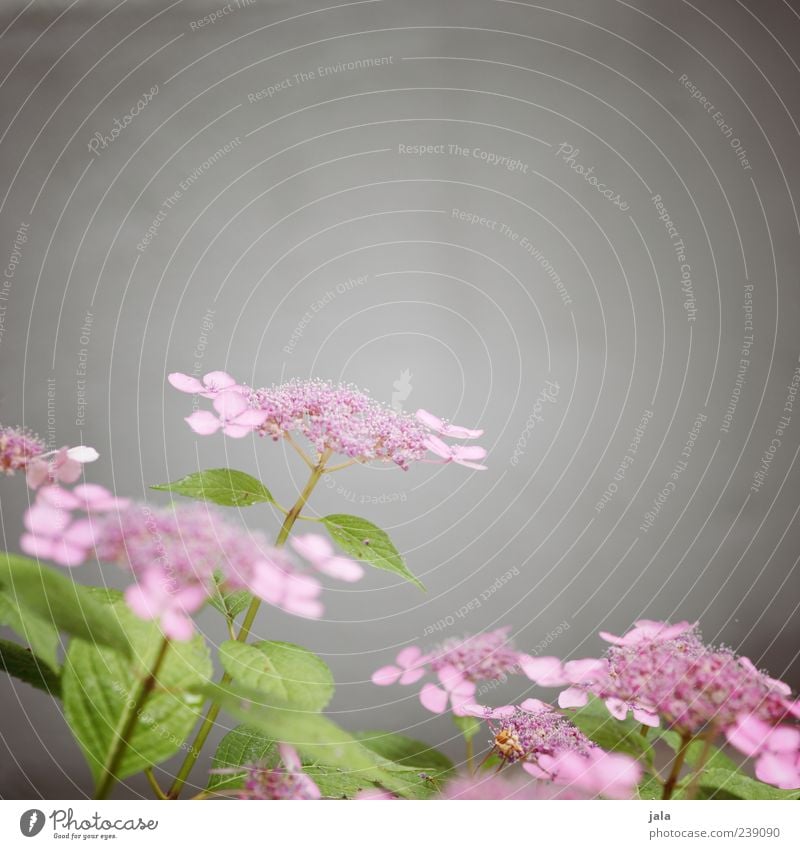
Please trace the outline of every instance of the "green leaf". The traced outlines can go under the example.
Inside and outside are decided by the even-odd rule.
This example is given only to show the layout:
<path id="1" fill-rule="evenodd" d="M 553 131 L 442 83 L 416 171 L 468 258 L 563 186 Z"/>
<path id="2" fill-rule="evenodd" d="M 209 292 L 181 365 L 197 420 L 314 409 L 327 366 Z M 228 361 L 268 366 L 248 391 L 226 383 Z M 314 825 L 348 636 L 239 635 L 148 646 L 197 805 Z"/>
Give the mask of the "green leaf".
<path id="1" fill-rule="evenodd" d="M 44 661 L 34 655 L 30 650 L 10 641 L 0 639 L 0 669 L 17 678 L 57 697 L 60 696 L 60 677 Z"/>
<path id="2" fill-rule="evenodd" d="M 637 789 L 638 798 L 644 800 L 661 800 L 663 792 L 663 786 L 659 780 L 651 776 L 647 776 L 639 785 Z"/>
<path id="3" fill-rule="evenodd" d="M 738 771 L 737 764 L 720 749 L 714 746 L 710 746 L 707 751 L 705 769 L 721 768 L 730 771 Z M 704 751 L 705 743 L 701 740 L 695 740 L 688 747 L 684 762 L 691 767 L 697 764 Z M 664 730 L 655 739 L 663 740 L 676 754 L 681 745 L 681 737 L 676 731 Z"/>
<path id="4" fill-rule="evenodd" d="M 321 711 L 330 701 L 334 692 L 334 684 L 331 671 L 322 659 L 302 647 L 286 642 L 265 641 L 251 644 L 230 640 L 221 644 L 219 650 L 220 661 L 224 669 L 238 682 L 263 694 L 274 697 L 286 705 L 300 710 Z"/>
<path id="5" fill-rule="evenodd" d="M 188 475 L 174 482 L 150 486 L 154 490 L 174 492 L 197 500 L 210 501 L 219 505 L 241 507 L 263 502 L 274 502 L 273 496 L 265 486 L 255 478 L 243 472 L 226 468 L 206 470 Z"/>
<path id="6" fill-rule="evenodd" d="M 245 773 L 242 767 L 247 764 L 259 763 L 269 767 L 277 766 L 278 756 L 274 741 L 258 730 L 239 725 L 229 732 L 221 739 L 212 761 L 212 770 L 225 770 L 226 772 L 211 772 L 206 790 L 220 792 L 241 787 Z"/>
<path id="7" fill-rule="evenodd" d="M 258 764 L 267 768 L 275 768 L 279 762 L 279 755 L 274 741 L 260 731 L 244 726 L 238 726 L 223 737 L 214 756 L 211 773 L 207 788 L 208 792 L 225 794 L 243 788 L 245 773 L 243 766 L 250 764 Z M 317 784 L 323 797 L 337 799 L 353 799 L 361 789 L 376 787 L 375 783 L 349 771 L 317 764 L 315 759 L 301 756 L 304 770 Z"/>
<path id="8" fill-rule="evenodd" d="M 57 655 L 57 651 L 60 641 L 58 630 L 50 621 L 41 618 L 27 611 L 25 616 L 21 615 L 20 609 L 5 592 L 0 591 L 0 625 L 4 625 L 10 628 L 29 645 L 33 653 L 49 665 L 53 670 L 57 670 L 59 666 Z"/>
<path id="9" fill-rule="evenodd" d="M 90 588 L 81 585 L 55 570 L 29 559 L 3 552 L 0 556 L 0 587 L 4 592 L 6 600 L 12 599 L 26 624 L 29 616 L 82 639 L 114 648 L 126 654 L 131 653 L 128 638 L 116 612 L 97 598 Z M 43 658 L 49 663 L 55 656 L 42 653 Z M 32 639 L 29 627 L 25 639 Z"/>
<path id="10" fill-rule="evenodd" d="M 345 514 L 334 514 L 322 518 L 322 520 L 335 542 L 348 554 L 357 559 L 362 560 L 377 568 L 395 573 L 424 590 L 424 586 L 409 570 L 400 554 L 385 531 L 365 519 Z"/>
<path id="11" fill-rule="evenodd" d="M 780 789 L 752 778 L 737 770 L 729 770 L 721 768 L 707 769 L 700 777 L 700 798 L 730 799 L 747 799 L 790 800 L 800 798 L 800 791 L 796 790 L 788 791 Z"/>
<path id="12" fill-rule="evenodd" d="M 632 719 L 618 720 L 611 716 L 601 699 L 591 698 L 587 705 L 575 711 L 568 711 L 567 716 L 584 734 L 604 749 L 628 754 L 636 757 L 645 756 L 649 762 L 652 758 L 652 749 L 647 739 L 641 733 L 641 725 Z"/>
<path id="13" fill-rule="evenodd" d="M 214 576 L 216 591 L 209 598 L 210 603 L 226 617 L 229 621 L 233 621 L 249 604 L 253 597 L 247 590 L 224 591 L 221 586 L 224 578 L 220 572 Z"/>
<path id="14" fill-rule="evenodd" d="M 267 706 L 260 702 L 261 694 L 251 688 L 238 685 L 227 687 L 210 684 L 195 689 L 222 706 L 235 718 L 247 726 L 263 732 L 266 737 L 287 743 L 297 749 L 305 761 L 326 768 L 326 774 L 338 769 L 349 774 L 352 780 L 380 786 L 400 795 L 412 798 L 421 797 L 420 780 L 412 768 L 394 764 L 375 754 L 351 735 L 320 714 L 303 712 L 283 707 Z"/>
<path id="15" fill-rule="evenodd" d="M 466 741 L 468 741 L 475 737 L 481 728 L 481 722 L 477 717 L 467 716 L 458 716 L 453 714 L 452 718 L 454 723 L 459 730 Z"/>
<path id="16" fill-rule="evenodd" d="M 80 639 L 71 640 L 61 679 L 65 714 L 73 734 L 81 747 L 96 781 L 103 777 L 103 765 L 118 737 L 124 717 L 143 677 L 148 672 L 161 645 L 162 636 L 156 624 L 140 620 L 129 611 L 123 600 L 112 597 L 104 604 L 107 611 L 117 617 L 129 635 L 133 651 L 134 662 L 117 651 Z M 202 699 L 189 690 L 205 682 L 213 671 L 204 639 L 197 635 L 189 642 L 172 642 L 159 673 L 156 688 L 145 704 L 136 727 L 117 772 L 117 778 L 124 778 L 168 758 L 179 750 L 196 722 L 202 707 Z"/>
<path id="17" fill-rule="evenodd" d="M 380 731 L 363 731 L 353 735 L 366 747 L 382 757 L 399 765 L 408 767 L 434 775 L 444 775 L 454 770 L 454 766 L 451 760 L 442 753 L 422 742 L 397 733 Z"/>

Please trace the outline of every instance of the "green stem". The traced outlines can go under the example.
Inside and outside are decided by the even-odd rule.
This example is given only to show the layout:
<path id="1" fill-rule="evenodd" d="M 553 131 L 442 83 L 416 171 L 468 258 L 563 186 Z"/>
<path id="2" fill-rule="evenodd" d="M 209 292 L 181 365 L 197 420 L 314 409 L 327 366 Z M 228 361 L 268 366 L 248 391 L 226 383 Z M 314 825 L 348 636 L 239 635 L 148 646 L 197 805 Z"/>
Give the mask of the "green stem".
<path id="1" fill-rule="evenodd" d="M 220 703 L 213 703 L 209 708 L 167 795 L 168 799 L 177 799 L 185 784 L 213 727 L 221 708 Z M 325 464 L 331 452 L 327 451 L 320 455 L 317 463 L 312 469 L 311 475 L 293 507 L 287 512 L 276 540 L 276 547 L 283 547 L 294 525 L 314 488 L 325 470 Z M 254 596 L 246 612 L 240 629 L 235 639 L 244 643 L 249 635 L 262 601 Z M 220 686 L 224 687 L 234 679 L 227 671 L 220 680 Z"/>
<path id="2" fill-rule="evenodd" d="M 151 767 L 144 770 L 144 773 L 157 798 L 162 800 L 167 798 L 159 784 Z"/>
<path id="3" fill-rule="evenodd" d="M 712 740 L 716 733 L 713 728 L 704 735 L 703 746 L 690 781 L 686 791 L 685 798 L 690 800 L 695 799 L 698 791 L 700 778 L 709 758 L 711 752 Z"/>
<path id="4" fill-rule="evenodd" d="M 147 700 L 157 683 L 157 677 L 170 645 L 169 638 L 164 637 L 159 647 L 158 652 L 149 672 L 140 681 L 135 697 L 129 702 L 126 710 L 122 714 L 118 725 L 119 731 L 103 765 L 103 774 L 96 790 L 95 798 L 99 800 L 106 799 L 117 780 L 116 775 L 124 756 L 129 743 Z"/>
<path id="5" fill-rule="evenodd" d="M 681 745 L 673 761 L 672 768 L 663 788 L 662 800 L 667 800 L 671 798 L 676 785 L 688 751 L 689 746 L 692 741 L 692 736 L 684 734 L 681 738 Z"/>

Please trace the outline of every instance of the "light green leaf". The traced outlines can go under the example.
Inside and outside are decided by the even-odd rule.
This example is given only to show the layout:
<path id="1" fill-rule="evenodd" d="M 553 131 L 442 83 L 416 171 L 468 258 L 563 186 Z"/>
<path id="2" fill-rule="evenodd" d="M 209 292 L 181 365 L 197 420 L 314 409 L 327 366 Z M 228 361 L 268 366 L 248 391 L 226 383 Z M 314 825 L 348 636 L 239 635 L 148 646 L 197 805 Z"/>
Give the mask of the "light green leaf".
<path id="1" fill-rule="evenodd" d="M 632 719 L 618 720 L 611 716 L 601 699 L 592 698 L 587 705 L 575 711 L 566 711 L 566 716 L 588 737 L 604 749 L 629 754 L 635 757 L 645 756 L 648 761 L 652 761 L 652 749 L 646 737 L 641 734 L 641 725 Z"/>
<path id="2" fill-rule="evenodd" d="M 454 723 L 459 730 L 466 741 L 468 741 L 475 737 L 481 728 L 481 722 L 477 717 L 469 716 L 456 716 L 454 713 L 452 717 Z"/>
<path id="3" fill-rule="evenodd" d="M 721 768 L 715 768 L 706 770 L 701 776 L 699 798 L 731 799 L 729 798 L 746 799 L 789 800 L 800 798 L 800 791 L 796 790 L 788 791 L 780 789 L 752 778 L 737 770 L 733 771 Z"/>
<path id="4" fill-rule="evenodd" d="M 332 538 L 346 553 L 355 558 L 364 561 L 377 568 L 392 572 L 411 582 L 421 589 L 425 589 L 421 582 L 410 572 L 400 554 L 385 531 L 365 519 L 345 514 L 332 514 L 322 519 Z"/>
<path id="5" fill-rule="evenodd" d="M 0 591 L 0 625 L 4 625 L 10 628 L 21 638 L 26 641 L 34 654 L 48 664 L 53 670 L 57 670 L 59 666 L 57 655 L 57 651 L 60 641 L 58 630 L 51 622 L 26 611 L 26 615 L 22 616 L 20 610 L 11 597 Z"/>
<path id="6" fill-rule="evenodd" d="M 212 594 L 209 598 L 210 603 L 226 617 L 229 621 L 233 621 L 249 604 L 253 597 L 250 593 L 245 590 L 226 591 L 220 587 L 225 577 L 220 573 L 215 575 L 216 592 Z"/>
<path id="7" fill-rule="evenodd" d="M 705 754 L 706 760 L 705 769 L 720 768 L 730 771 L 738 771 L 736 763 L 721 750 L 714 746 L 709 746 Z M 688 746 L 684 762 L 691 767 L 696 766 L 706 747 L 703 740 L 695 740 Z M 666 730 L 660 732 L 655 739 L 663 740 L 676 754 L 682 743 L 680 735 L 674 731 Z"/>
<path id="8" fill-rule="evenodd" d="M 0 639 L 0 669 L 17 678 L 57 697 L 60 696 L 60 677 L 44 661 L 37 657 L 28 649 L 10 641 Z"/>
<path id="9" fill-rule="evenodd" d="M 197 500 L 210 501 L 218 505 L 240 507 L 265 502 L 274 502 L 273 497 L 267 488 L 255 478 L 243 472 L 225 468 L 206 470 L 188 475 L 174 482 L 150 486 L 154 490 L 174 492 Z"/>
<path id="10" fill-rule="evenodd" d="M 96 597 L 90 588 L 81 585 L 57 571 L 30 559 L 2 552 L 0 556 L 0 585 L 7 601 L 12 599 L 26 624 L 29 616 L 82 639 L 114 648 L 126 654 L 130 652 L 129 641 L 115 611 Z M 55 655 L 41 654 L 49 663 Z M 30 627 L 28 633 L 24 638 L 32 639 Z"/>
<path id="11" fill-rule="evenodd" d="M 442 776 L 454 769 L 452 761 L 441 752 L 420 741 L 397 733 L 380 731 L 362 731 L 354 735 L 364 746 L 384 758 L 396 764 L 431 774 L 433 776 Z"/>
<path id="12" fill-rule="evenodd" d="M 248 764 L 261 764 L 270 768 L 277 765 L 278 756 L 274 741 L 257 730 L 240 725 L 228 732 L 222 739 L 219 744 L 212 761 L 212 769 L 207 786 L 207 790 L 219 792 L 241 788 L 245 772 L 242 767 Z M 217 773 L 213 770 L 225 770 Z"/>
<path id="13" fill-rule="evenodd" d="M 331 671 L 322 659 L 302 647 L 290 643 L 270 641 L 247 644 L 232 640 L 221 643 L 219 650 L 220 661 L 224 669 L 238 682 L 300 710 L 321 711 L 330 701 L 334 692 L 334 684 Z"/>
<path id="14" fill-rule="evenodd" d="M 79 639 L 72 639 L 61 676 L 65 715 L 72 731 L 83 751 L 96 782 L 103 776 L 103 765 L 117 739 L 125 710 L 135 696 L 140 681 L 151 667 L 162 640 L 160 631 L 154 623 L 140 620 L 131 613 L 121 599 L 111 599 L 104 605 L 118 619 L 129 635 L 133 651 L 134 662 L 114 650 Z M 178 751 L 197 720 L 202 706 L 202 699 L 189 690 L 206 682 L 213 671 L 204 639 L 197 635 L 189 642 L 172 642 L 158 675 L 156 688 L 145 704 L 116 776 L 121 779 L 166 759 Z"/>
<path id="15" fill-rule="evenodd" d="M 663 792 L 663 786 L 659 780 L 651 776 L 647 776 L 639 785 L 637 789 L 637 794 L 639 799 L 652 801 L 661 799 Z"/>

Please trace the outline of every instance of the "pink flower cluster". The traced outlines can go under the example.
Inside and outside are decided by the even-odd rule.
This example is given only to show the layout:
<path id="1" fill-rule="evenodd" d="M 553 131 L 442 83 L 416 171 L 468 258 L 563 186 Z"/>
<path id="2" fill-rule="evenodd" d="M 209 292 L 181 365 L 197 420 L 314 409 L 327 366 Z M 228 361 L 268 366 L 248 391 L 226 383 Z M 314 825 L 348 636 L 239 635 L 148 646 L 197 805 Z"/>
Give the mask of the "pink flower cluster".
<path id="1" fill-rule="evenodd" d="M 557 784 L 591 796 L 601 795 L 610 798 L 631 798 L 642 775 L 641 766 L 630 756 L 603 751 L 591 741 L 564 716 L 545 703 L 535 699 L 528 699 L 518 706 L 508 705 L 497 708 L 488 708 L 475 705 L 465 707 L 466 713 L 486 719 L 492 733 L 492 751 L 505 763 L 521 763 L 523 769 L 535 778 Z"/>
<path id="2" fill-rule="evenodd" d="M 283 765 L 271 768 L 255 764 L 247 765 L 244 787 L 239 795 L 239 799 L 266 800 L 318 800 L 321 796 L 320 789 L 312 779 L 302 771 L 301 761 L 295 749 L 287 744 L 278 744 L 278 750 Z"/>
<path id="3" fill-rule="evenodd" d="M 453 462 L 474 469 L 486 469 L 478 462 L 486 457 L 486 450 L 480 447 L 448 444 L 441 438 L 470 439 L 479 437 L 484 431 L 450 424 L 421 409 L 415 417 L 397 412 L 351 386 L 316 380 L 293 380 L 277 386 L 252 390 L 242 386 L 224 372 L 210 372 L 201 380 L 179 373 L 170 374 L 167 379 L 175 388 L 211 399 L 214 412 L 199 409 L 185 419 L 197 434 L 208 435 L 221 429 L 228 436 L 239 438 L 253 432 L 278 440 L 297 432 L 308 439 L 320 454 L 326 452 L 340 454 L 362 462 L 377 460 L 393 462 L 405 470 L 412 461 L 443 463 Z M 425 459 L 429 451 L 439 459 Z"/>
<path id="4" fill-rule="evenodd" d="M 194 633 L 192 617 L 220 587 L 224 591 L 245 589 L 265 601 L 292 614 L 318 619 L 323 613 L 320 582 L 310 574 L 300 571 L 286 551 L 274 548 L 262 533 L 244 533 L 242 527 L 226 520 L 221 512 L 205 504 L 187 504 L 164 509 L 118 499 L 99 485 L 81 485 L 70 491 L 54 486 L 43 487 L 24 517 L 26 532 L 20 543 L 25 553 L 71 567 L 85 562 L 93 552 L 100 562 L 115 563 L 133 574 L 137 581 L 124 593 L 129 607 L 142 619 L 159 620 L 166 635 L 177 640 L 188 640 Z M 352 581 L 362 576 L 361 566 L 335 554 L 325 538 L 309 535 L 294 540 L 296 550 L 319 572 Z"/>
<path id="5" fill-rule="evenodd" d="M 559 706 L 572 707 L 586 704 L 590 694 L 603 699 L 612 715 L 623 720 L 630 709 L 637 721 L 656 727 L 662 719 L 675 730 L 692 735 L 711 725 L 721 731 L 736 723 L 741 716 L 750 714 L 773 724 L 789 714 L 800 712 L 788 686 L 761 673 L 747 658 L 738 656 L 728 649 L 704 645 L 695 624 L 684 622 L 673 624 L 641 620 L 623 638 L 600 632 L 612 645 L 603 658 L 571 661 L 562 665 L 554 658 L 539 658 L 525 664 L 525 671 L 531 679 L 545 686 L 570 685 L 559 696 Z"/>
<path id="6" fill-rule="evenodd" d="M 27 484 L 34 490 L 45 484 L 64 483 L 73 483 L 80 478 L 83 464 L 96 460 L 99 456 L 96 450 L 87 446 L 66 447 L 53 451 L 47 451 L 45 443 L 37 436 L 19 428 L 0 427 L 0 470 L 9 476 L 17 471 L 25 471 Z"/>
<path id="7" fill-rule="evenodd" d="M 439 683 L 426 682 L 420 692 L 420 700 L 424 707 L 435 713 L 442 713 L 450 707 L 455 715 L 465 715 L 465 707 L 475 702 L 477 683 L 481 681 L 501 681 L 510 675 L 519 673 L 522 662 L 528 657 L 515 650 L 509 639 L 510 627 L 504 627 L 491 632 L 448 640 L 426 654 L 417 646 L 406 647 L 397 655 L 396 664 L 381 667 L 372 676 L 373 683 L 382 687 L 397 683 L 408 685 L 418 682 L 428 671 L 437 674 Z"/>

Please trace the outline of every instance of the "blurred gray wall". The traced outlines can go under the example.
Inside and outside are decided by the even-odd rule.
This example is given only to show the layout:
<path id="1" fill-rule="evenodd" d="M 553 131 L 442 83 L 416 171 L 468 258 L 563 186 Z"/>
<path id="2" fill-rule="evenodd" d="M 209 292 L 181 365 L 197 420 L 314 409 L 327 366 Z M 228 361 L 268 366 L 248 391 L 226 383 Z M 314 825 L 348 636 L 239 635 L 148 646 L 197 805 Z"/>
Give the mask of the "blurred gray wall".
<path id="1" fill-rule="evenodd" d="M 486 428 L 489 472 L 429 466 L 348 470 L 323 483 L 312 499 L 314 511 L 360 513 L 389 530 L 428 593 L 374 570 L 358 585 L 330 587 L 324 621 L 308 622 L 264 609 L 258 635 L 303 643 L 328 660 L 338 684 L 332 715 L 347 727 L 398 729 L 461 753 L 450 724 L 420 708 L 414 688 L 374 688 L 368 676 L 402 647 L 510 624 L 524 649 L 575 658 L 601 649 L 598 628 L 621 632 L 637 617 L 699 619 L 708 639 L 727 643 L 797 686 L 800 404 L 785 404 L 798 368 L 798 57 L 800 9 L 796 0 L 675 2 L 423 0 L 165 2 L 4 2 L 0 18 L 0 108 L 1 422 L 25 424 L 58 445 L 86 442 L 103 454 L 88 476 L 126 495 L 164 503 L 147 485 L 223 464 L 259 474 L 282 501 L 290 500 L 305 475 L 296 458 L 268 441 L 194 437 L 182 421 L 193 401 L 165 386 L 167 372 L 224 369 L 255 385 L 310 375 L 356 382 L 380 399 Z M 80 797 L 90 790 L 89 774 L 54 705 L 38 691 L 1 679 L 2 796 Z M 29 494 L 20 478 L 0 480 L 4 544 L 15 551 Z M 86 566 L 76 579 L 124 586 L 126 576 Z M 274 531 L 276 516 L 254 507 L 241 520 Z M 199 617 L 210 641 L 225 639 L 212 610 Z M 522 695 L 518 681 L 486 697 L 499 703 Z M 135 796 L 145 788 L 134 780 L 120 792 Z"/>

